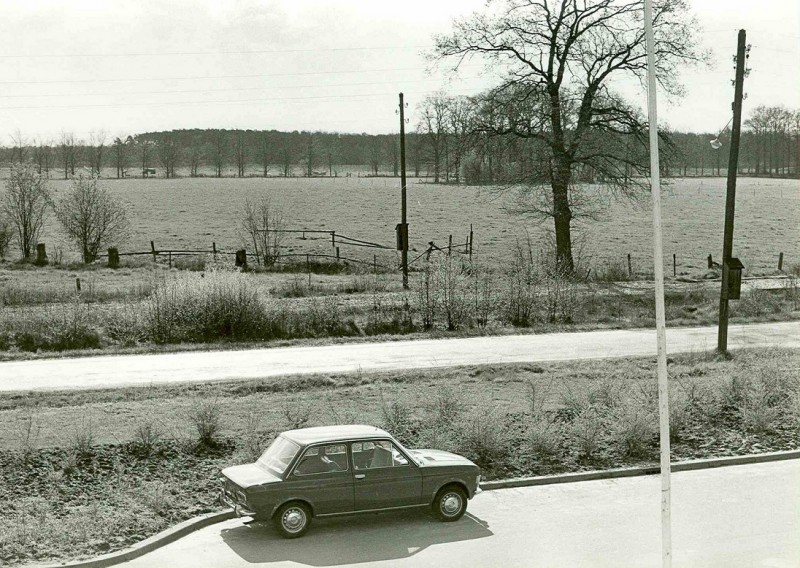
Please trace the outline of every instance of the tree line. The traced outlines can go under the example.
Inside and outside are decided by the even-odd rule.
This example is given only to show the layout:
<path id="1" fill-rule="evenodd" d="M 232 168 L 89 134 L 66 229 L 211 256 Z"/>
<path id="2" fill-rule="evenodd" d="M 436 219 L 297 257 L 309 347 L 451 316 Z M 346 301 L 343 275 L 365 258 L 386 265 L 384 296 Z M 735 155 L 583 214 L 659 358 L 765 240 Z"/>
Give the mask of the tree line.
<path id="1" fill-rule="evenodd" d="M 110 139 L 103 132 L 91 133 L 87 140 L 77 139 L 73 133 L 63 133 L 57 141 L 27 140 L 19 131 L 11 136 L 12 145 L 0 148 L 0 162 L 7 164 L 32 162 L 39 172 L 66 179 L 88 169 L 89 175 L 121 178 L 146 176 L 175 177 L 180 167 L 184 176 L 246 177 L 261 176 L 335 176 L 348 167 L 363 167 L 372 175 L 399 175 L 399 137 L 394 134 L 347 134 L 324 132 L 291 132 L 247 130 L 196 129 L 145 133 Z M 541 174 L 548 166 L 547 147 L 539 141 L 517 136 L 491 134 L 480 121 L 480 98 L 437 94 L 426 97 L 415 109 L 415 131 L 407 134 L 407 172 L 417 176 L 431 176 L 434 183 L 493 183 L 527 179 Z M 759 106 L 752 110 L 743 125 L 738 172 L 744 175 L 787 177 L 800 176 L 800 109 Z M 661 173 L 665 176 L 727 176 L 728 151 L 713 149 L 709 142 L 720 133 L 687 133 L 666 130 Z M 590 168 L 580 168 L 579 179 L 592 182 L 598 172 Z M 635 140 L 615 142 L 630 147 Z M 729 132 L 725 130 L 720 138 L 724 143 Z"/>

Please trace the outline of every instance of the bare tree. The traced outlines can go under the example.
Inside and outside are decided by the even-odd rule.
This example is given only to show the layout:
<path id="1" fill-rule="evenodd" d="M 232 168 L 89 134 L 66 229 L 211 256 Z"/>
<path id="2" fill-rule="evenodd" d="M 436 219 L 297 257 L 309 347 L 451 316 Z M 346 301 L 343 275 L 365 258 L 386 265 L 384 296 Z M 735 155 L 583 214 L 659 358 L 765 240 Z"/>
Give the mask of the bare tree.
<path id="1" fill-rule="evenodd" d="M 212 137 L 212 142 L 211 155 L 213 163 L 215 167 L 216 177 L 221 177 L 227 156 L 228 148 L 227 138 L 224 131 L 220 130 L 215 130 Z"/>
<path id="2" fill-rule="evenodd" d="M 377 176 L 381 165 L 383 152 L 379 139 L 375 138 L 367 139 L 368 149 L 368 162 L 373 175 Z"/>
<path id="3" fill-rule="evenodd" d="M 91 132 L 90 135 L 89 144 L 87 149 L 91 174 L 92 176 L 99 177 L 101 173 L 106 134 L 104 130 L 101 130 L 97 132 Z"/>
<path id="4" fill-rule="evenodd" d="M 294 158 L 290 135 L 283 135 L 283 142 L 281 150 L 282 166 L 284 177 L 288 177 L 292 170 L 292 163 Z"/>
<path id="5" fill-rule="evenodd" d="M 157 148 L 158 158 L 165 172 L 165 176 L 167 179 L 175 177 L 175 170 L 178 158 L 178 150 L 173 134 L 165 134 L 158 143 Z"/>
<path id="6" fill-rule="evenodd" d="M 199 137 L 193 137 L 187 152 L 188 156 L 188 160 L 190 167 L 190 177 L 197 177 L 199 167 L 202 161 L 206 150 L 204 146 L 203 146 Z"/>
<path id="7" fill-rule="evenodd" d="M 76 152 L 75 147 L 75 138 L 73 132 L 66 132 L 62 131 L 60 139 L 59 150 L 64 173 L 64 179 L 68 179 L 69 175 L 74 175 L 75 171 L 75 156 Z"/>
<path id="8" fill-rule="evenodd" d="M 52 166 L 52 148 L 50 144 L 42 140 L 37 141 L 33 140 L 33 160 L 36 164 L 38 173 L 48 174 Z"/>
<path id="9" fill-rule="evenodd" d="M 262 170 L 262 174 L 264 178 L 268 177 L 270 152 L 270 140 L 268 132 L 262 132 L 259 137 L 259 153 Z"/>
<path id="10" fill-rule="evenodd" d="M 13 146 L 12 145 L 11 163 L 21 163 L 27 160 L 27 152 L 26 141 L 20 129 L 16 129 L 14 133 L 11 135 Z"/>
<path id="11" fill-rule="evenodd" d="M 36 172 L 36 167 L 31 164 L 14 164 L 11 168 L 10 176 L 6 183 L 6 189 L 0 205 L 0 213 L 11 222 L 16 230 L 16 240 L 24 258 L 30 258 L 46 220 L 47 210 L 51 202 L 46 177 Z"/>
<path id="12" fill-rule="evenodd" d="M 9 250 L 9 246 L 13 238 L 14 233 L 12 221 L 7 216 L 5 212 L 0 207 L 0 259 L 4 259 Z"/>
<path id="13" fill-rule="evenodd" d="M 258 263 L 265 266 L 272 266 L 280 256 L 280 250 L 284 235 L 281 231 L 285 228 L 282 212 L 273 206 L 269 198 L 263 196 L 259 201 L 251 202 L 248 198 L 245 202 L 242 213 L 242 223 L 243 239 L 252 243 Z"/>
<path id="14" fill-rule="evenodd" d="M 248 156 L 245 137 L 245 133 L 241 131 L 236 131 L 233 141 L 234 156 L 237 167 L 237 174 L 240 178 L 244 177 L 246 164 Z"/>
<path id="15" fill-rule="evenodd" d="M 433 160 L 434 176 L 434 183 L 439 183 L 441 170 L 441 163 L 445 150 L 448 121 L 447 117 L 448 101 L 446 96 L 441 93 L 427 96 L 422 102 L 419 109 L 419 119 L 417 130 L 422 136 Z"/>
<path id="16" fill-rule="evenodd" d="M 93 262 L 104 247 L 115 244 L 126 235 L 128 224 L 125 208 L 111 196 L 107 190 L 99 186 L 97 178 L 80 176 L 71 179 L 71 186 L 56 205 L 56 215 L 69 239 L 78 247 L 81 252 L 84 264 Z"/>
<path id="17" fill-rule="evenodd" d="M 116 175 L 117 179 L 125 177 L 126 167 L 126 142 L 119 137 L 116 137 L 113 142 L 114 158 L 116 169 Z"/>
<path id="18" fill-rule="evenodd" d="M 452 34 L 436 36 L 432 59 L 454 59 L 457 66 L 476 56 L 506 72 L 505 80 L 482 97 L 484 119 L 478 130 L 494 136 L 507 136 L 539 140 L 548 154 L 549 170 L 531 180 L 520 180 L 526 192 L 535 194 L 534 203 L 547 204 L 529 212 L 554 219 L 557 260 L 571 272 L 573 268 L 571 226 L 573 217 L 572 194 L 575 187 L 573 172 L 586 164 L 594 169 L 606 189 L 629 197 L 647 189 L 645 151 L 636 156 L 626 155 L 625 138 L 634 137 L 642 148 L 647 148 L 646 126 L 639 113 L 612 91 L 609 82 L 616 76 L 632 75 L 644 83 L 646 71 L 646 49 L 642 22 L 643 0 L 501 0 L 493 4 L 493 11 L 455 22 Z M 677 72 L 684 65 L 705 59 L 696 49 L 699 26 L 691 16 L 685 0 L 655 0 L 654 13 L 656 72 L 660 86 L 672 95 L 680 94 Z M 626 175 L 625 162 L 635 168 L 637 176 Z"/>
<path id="19" fill-rule="evenodd" d="M 308 177 L 312 177 L 313 173 L 313 169 L 315 162 L 316 157 L 315 154 L 315 150 L 316 146 L 315 141 L 313 134 L 309 132 L 307 140 L 305 157 L 306 175 Z"/>

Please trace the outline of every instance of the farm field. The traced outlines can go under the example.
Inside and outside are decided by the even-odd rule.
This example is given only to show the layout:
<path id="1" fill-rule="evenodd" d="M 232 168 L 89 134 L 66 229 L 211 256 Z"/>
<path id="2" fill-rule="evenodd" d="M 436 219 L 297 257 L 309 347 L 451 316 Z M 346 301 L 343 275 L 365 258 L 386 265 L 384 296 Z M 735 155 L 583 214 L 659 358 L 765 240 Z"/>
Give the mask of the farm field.
<path id="1" fill-rule="evenodd" d="M 283 212 L 286 228 L 328 230 L 393 247 L 400 208 L 399 178 L 338 177 L 305 179 L 301 178 L 199 178 L 132 180 L 105 179 L 102 183 L 128 203 L 132 237 L 120 247 L 120 251 L 149 251 L 151 239 L 158 249 L 210 249 L 212 240 L 220 250 L 234 250 L 243 244 L 239 234 L 240 210 L 246 198 L 255 199 L 266 194 Z M 536 246 L 546 242 L 550 222 L 541 224 L 505 211 L 511 197 L 486 188 L 427 184 L 409 179 L 408 210 L 412 259 L 426 249 L 429 240 L 443 247 L 452 233 L 455 243 L 464 243 L 473 223 L 475 254 L 501 264 L 517 239 L 529 234 Z M 800 181 L 743 177 L 738 181 L 734 252 L 743 262 L 749 275 L 775 272 L 779 252 L 784 252 L 786 266 L 800 263 Z M 722 178 L 672 179 L 663 196 L 665 273 L 672 274 L 672 253 L 677 255 L 678 273 L 700 274 L 706 269 L 706 255 L 721 256 L 726 181 Z M 652 273 L 652 219 L 648 198 L 638 203 L 612 203 L 600 222 L 577 222 L 574 242 L 588 266 L 626 262 L 626 255 L 631 253 L 634 272 Z M 333 253 L 328 236 L 312 241 L 293 235 L 285 240 L 287 254 Z M 51 255 L 61 249 L 67 261 L 73 256 L 51 215 L 42 239 Z M 341 246 L 341 256 L 371 259 L 376 250 Z M 51 180 L 51 187 L 56 196 L 68 186 L 64 180 Z M 397 254 L 393 251 L 383 251 L 382 259 L 389 264 Z"/>

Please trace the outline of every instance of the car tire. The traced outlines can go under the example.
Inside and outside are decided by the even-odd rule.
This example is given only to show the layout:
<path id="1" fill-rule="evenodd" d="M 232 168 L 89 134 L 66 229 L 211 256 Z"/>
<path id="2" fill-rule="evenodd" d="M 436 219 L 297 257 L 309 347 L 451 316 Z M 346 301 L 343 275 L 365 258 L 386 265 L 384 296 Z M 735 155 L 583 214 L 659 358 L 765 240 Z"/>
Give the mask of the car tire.
<path id="1" fill-rule="evenodd" d="M 462 517 L 466 511 L 467 507 L 467 494 L 459 485 L 450 485 L 441 489 L 437 494 L 432 505 L 433 511 L 439 520 L 446 522 L 452 522 L 456 521 Z"/>
<path id="2" fill-rule="evenodd" d="M 281 506 L 275 514 L 274 521 L 279 534 L 285 538 L 297 538 L 303 536 L 308 530 L 311 524 L 312 517 L 311 512 L 308 506 L 301 502 L 291 502 Z"/>

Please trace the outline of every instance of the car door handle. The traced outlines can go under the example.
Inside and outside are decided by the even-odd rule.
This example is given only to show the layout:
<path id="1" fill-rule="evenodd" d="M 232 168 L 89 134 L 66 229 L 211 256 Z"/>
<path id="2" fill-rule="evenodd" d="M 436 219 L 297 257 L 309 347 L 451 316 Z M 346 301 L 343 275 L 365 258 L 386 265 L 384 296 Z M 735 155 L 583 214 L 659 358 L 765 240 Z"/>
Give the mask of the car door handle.
<path id="1" fill-rule="evenodd" d="M 366 477 L 365 474 L 357 474 L 353 477 L 358 480 L 363 479 Z"/>

